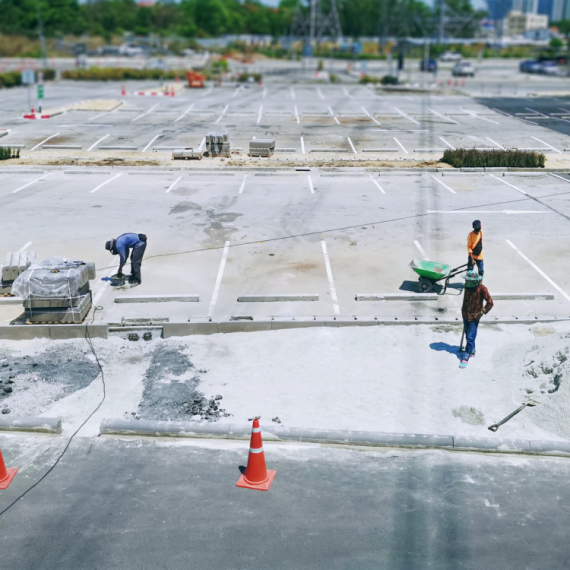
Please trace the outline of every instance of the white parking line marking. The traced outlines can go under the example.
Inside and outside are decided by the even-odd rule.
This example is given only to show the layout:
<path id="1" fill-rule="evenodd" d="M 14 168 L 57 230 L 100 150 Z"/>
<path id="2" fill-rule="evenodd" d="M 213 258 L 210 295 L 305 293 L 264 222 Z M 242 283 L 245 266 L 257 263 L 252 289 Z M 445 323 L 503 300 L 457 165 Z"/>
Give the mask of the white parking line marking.
<path id="1" fill-rule="evenodd" d="M 420 241 L 414 240 L 414 244 L 415 244 L 420 253 L 423 257 L 425 261 L 430 261 L 430 260 L 425 251 L 419 242 Z"/>
<path id="2" fill-rule="evenodd" d="M 443 182 L 437 177 L 433 175 L 430 175 L 434 180 L 443 186 L 452 193 L 456 195 L 456 191 L 451 188 Z"/>
<path id="3" fill-rule="evenodd" d="M 18 251 L 21 253 L 23 252 L 31 246 L 33 242 L 31 241 L 27 243 Z"/>
<path id="4" fill-rule="evenodd" d="M 506 239 L 506 241 L 518 254 L 546 280 L 561 294 L 562 294 L 565 299 L 570 302 L 570 296 L 563 291 L 553 280 L 549 277 L 533 262 L 516 247 L 510 240 Z"/>
<path id="5" fill-rule="evenodd" d="M 41 180 L 55 173 L 53 172 L 48 174 L 40 176 L 40 177 L 24 185 L 13 191 L 12 192 L 12 193 L 16 193 L 24 189 Z"/>
<path id="6" fill-rule="evenodd" d="M 204 137 L 201 142 L 197 150 L 200 151 L 203 147 L 205 143 L 205 137 Z"/>
<path id="7" fill-rule="evenodd" d="M 502 150 L 507 150 L 504 147 L 492 139 L 488 137 L 484 137 Z"/>
<path id="8" fill-rule="evenodd" d="M 336 123 L 340 125 L 340 123 L 339 121 L 334 114 L 334 113 L 331 107 L 329 105 L 328 109 L 332 117 L 335 121 Z"/>
<path id="9" fill-rule="evenodd" d="M 568 183 L 570 183 L 570 180 L 562 177 L 558 175 L 553 173 L 548 173 L 552 176 L 560 179 Z"/>
<path id="10" fill-rule="evenodd" d="M 314 188 L 312 180 L 310 175 L 307 176 L 310 190 L 311 193 L 314 194 Z"/>
<path id="11" fill-rule="evenodd" d="M 354 154 L 358 154 L 358 153 L 353 143 L 352 142 L 350 137 L 347 137 L 347 139 L 352 149 Z"/>
<path id="12" fill-rule="evenodd" d="M 157 103 L 145 112 L 138 116 L 132 119 L 131 122 L 134 122 L 147 115 L 151 113 L 161 104 L 159 103 Z"/>
<path id="13" fill-rule="evenodd" d="M 239 189 L 239 194 L 242 194 L 244 190 L 247 178 L 247 174 L 245 174 L 243 178 L 242 182 Z"/>
<path id="14" fill-rule="evenodd" d="M 350 99 L 354 99 L 355 98 L 351 95 L 350 94 L 346 88 L 344 88 L 343 91 L 346 96 Z"/>
<path id="15" fill-rule="evenodd" d="M 296 95 L 293 87 L 291 87 L 290 90 L 291 97 L 294 101 L 296 99 Z"/>
<path id="16" fill-rule="evenodd" d="M 103 281 L 94 296 L 92 300 L 93 306 L 97 306 L 98 301 L 99 301 L 103 294 L 107 289 L 110 284 L 110 281 Z M 117 264 L 107 272 L 106 277 L 111 277 L 118 268 L 118 264 Z"/>
<path id="17" fill-rule="evenodd" d="M 407 150 L 405 148 L 396 137 L 393 137 L 396 142 L 401 148 L 405 154 L 409 154 Z"/>
<path id="18" fill-rule="evenodd" d="M 39 143 L 30 150 L 33 151 L 40 147 L 48 141 L 55 137 L 59 135 L 61 133 L 57 133 L 53 135 L 52 135 L 46 139 Z"/>
<path id="19" fill-rule="evenodd" d="M 361 108 L 367 117 L 371 119 L 372 121 L 378 125 L 380 125 L 380 122 L 378 121 L 371 115 L 369 113 L 364 107 L 361 107 Z"/>
<path id="20" fill-rule="evenodd" d="M 89 151 L 90 151 L 97 146 L 111 134 L 108 134 L 106 135 L 97 141 L 90 147 L 86 150 Z"/>
<path id="21" fill-rule="evenodd" d="M 161 134 L 158 134 L 150 141 L 142 151 L 142 152 L 146 152 L 149 147 L 153 144 L 155 140 L 162 136 Z"/>
<path id="22" fill-rule="evenodd" d="M 223 110 L 221 115 L 220 116 L 215 122 L 215 124 L 219 123 L 219 121 L 223 118 L 227 111 L 229 107 L 229 105 L 226 105 Z"/>
<path id="23" fill-rule="evenodd" d="M 230 241 L 226 241 L 223 252 L 222 259 L 220 263 L 214 290 L 209 309 L 208 314 L 209 317 L 212 317 L 213 311 L 217 302 L 217 300 L 223 276 L 225 266 L 230 244 Z"/>
<path id="24" fill-rule="evenodd" d="M 165 193 L 170 193 L 171 191 L 174 187 L 182 178 L 182 176 L 179 176 L 169 187 L 166 191 Z"/>
<path id="25" fill-rule="evenodd" d="M 384 194 L 386 194 L 385 190 L 382 187 L 374 178 L 372 174 L 369 174 L 369 176 L 374 184 L 377 186 L 380 191 Z"/>
<path id="26" fill-rule="evenodd" d="M 263 106 L 261 105 L 260 107 L 258 116 L 256 124 L 259 124 L 261 120 L 263 111 Z"/>
<path id="27" fill-rule="evenodd" d="M 454 147 L 448 142 L 440 136 L 439 138 L 448 146 L 451 148 L 449 149 L 456 150 L 456 148 Z"/>
<path id="28" fill-rule="evenodd" d="M 489 175 L 495 179 L 507 185 L 521 193 L 525 195 L 529 195 L 524 191 L 513 185 L 494 175 L 490 173 Z"/>
<path id="29" fill-rule="evenodd" d="M 462 107 L 461 106 L 461 110 L 465 112 L 469 115 L 477 119 L 478 119 L 489 122 L 493 124 L 499 125 L 500 123 L 497 122 L 486 118 L 477 114 L 476 112 L 467 110 Z"/>
<path id="30" fill-rule="evenodd" d="M 174 120 L 174 122 L 178 122 L 179 121 L 183 118 L 194 108 L 194 104 L 193 104 L 184 111 L 184 113 Z"/>
<path id="31" fill-rule="evenodd" d="M 107 111 L 109 112 L 104 112 L 96 115 L 88 119 L 88 121 L 91 121 L 103 116 L 104 116 L 110 113 L 112 111 Z"/>
<path id="32" fill-rule="evenodd" d="M 118 174 L 99 185 L 91 191 L 90 192 L 90 193 L 94 193 L 95 192 L 109 183 L 121 176 L 122 173 L 118 173 Z"/>
<path id="33" fill-rule="evenodd" d="M 294 106 L 294 111 L 295 117 L 297 121 L 298 124 L 300 124 L 300 118 L 298 112 L 297 106 Z"/>
<path id="34" fill-rule="evenodd" d="M 265 99 L 267 94 L 267 88 L 264 88 L 262 94 L 262 99 Z"/>
<path id="35" fill-rule="evenodd" d="M 539 116 L 546 117 L 548 117 L 549 116 L 545 114 L 533 109 L 526 107 L 524 108 Z"/>
<path id="36" fill-rule="evenodd" d="M 320 88 L 317 88 L 317 92 L 319 96 L 323 101 L 325 98 Z"/>
<path id="37" fill-rule="evenodd" d="M 304 138 L 302 137 L 300 137 L 301 145 L 302 155 L 306 154 L 304 142 Z"/>
<path id="38" fill-rule="evenodd" d="M 459 125 L 460 123 L 450 118 L 446 117 L 442 114 L 430 108 L 428 108 L 428 110 L 437 116 L 451 123 Z"/>
<path id="39" fill-rule="evenodd" d="M 538 138 L 533 136 L 530 137 L 533 138 L 533 139 L 545 145 L 556 152 L 560 154 L 562 154 L 562 151 L 559 150 L 554 147 L 553 146 Z"/>
<path id="40" fill-rule="evenodd" d="M 340 314 L 340 310 L 335 286 L 331 267 L 328 253 L 327 248 L 325 240 L 321 241 L 322 249 L 324 257 L 330 292 L 333 305 L 334 314 L 338 315 Z"/>
<path id="41" fill-rule="evenodd" d="M 204 97 L 208 95 L 213 89 L 213 87 L 211 87 L 205 91 L 201 96 L 202 97 Z"/>
<path id="42" fill-rule="evenodd" d="M 396 107 L 393 108 L 402 116 L 412 122 L 416 124 L 416 125 L 420 125 L 420 123 L 403 112 L 398 108 Z"/>
<path id="43" fill-rule="evenodd" d="M 431 214 L 437 213 L 438 214 L 467 214 L 471 215 L 476 214 L 497 214 L 516 215 L 539 214 L 550 214 L 555 213 L 551 211 L 527 210 L 483 210 L 479 211 L 475 210 L 453 210 L 449 211 L 437 210 L 427 210 L 426 213 Z"/>
<path id="44" fill-rule="evenodd" d="M 233 98 L 234 97 L 242 90 L 242 86 L 238 86 L 240 87 L 237 87 L 231 97 Z"/>

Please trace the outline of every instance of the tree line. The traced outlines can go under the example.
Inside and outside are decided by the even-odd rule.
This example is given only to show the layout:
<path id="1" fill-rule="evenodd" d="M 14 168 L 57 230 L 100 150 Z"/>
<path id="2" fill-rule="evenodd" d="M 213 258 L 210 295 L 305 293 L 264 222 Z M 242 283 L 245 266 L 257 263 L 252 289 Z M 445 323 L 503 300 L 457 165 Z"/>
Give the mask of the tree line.
<path id="1" fill-rule="evenodd" d="M 289 34 L 298 0 L 282 0 L 277 8 L 268 7 L 255 0 L 162 0 L 151 6 L 138 5 L 135 0 L 88 0 L 81 4 L 76 0 L 0 0 L 0 34 L 37 36 L 40 17 L 46 36 L 91 34 L 109 38 L 113 35 L 131 32 L 137 35 L 157 34 L 163 36 L 175 35 L 187 38 L 213 37 L 225 34 L 257 34 L 277 36 Z M 432 34 L 437 30 L 438 9 L 418 0 L 337 0 L 343 33 L 348 36 L 413 36 L 420 37 Z M 450 33 L 467 38 L 475 32 L 477 20 L 485 14 L 474 11 L 469 0 L 447 0 L 449 13 L 446 17 Z"/>

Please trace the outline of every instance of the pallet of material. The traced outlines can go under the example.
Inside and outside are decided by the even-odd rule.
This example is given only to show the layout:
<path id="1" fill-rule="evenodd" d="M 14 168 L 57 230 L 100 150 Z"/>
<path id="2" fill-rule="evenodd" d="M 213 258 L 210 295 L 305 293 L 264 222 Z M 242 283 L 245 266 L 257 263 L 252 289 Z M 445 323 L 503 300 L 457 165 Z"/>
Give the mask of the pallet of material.
<path id="1" fill-rule="evenodd" d="M 204 152 L 200 150 L 195 150 L 192 148 L 185 148 L 183 149 L 178 149 L 173 151 L 172 156 L 173 160 L 201 160 L 204 154 Z"/>

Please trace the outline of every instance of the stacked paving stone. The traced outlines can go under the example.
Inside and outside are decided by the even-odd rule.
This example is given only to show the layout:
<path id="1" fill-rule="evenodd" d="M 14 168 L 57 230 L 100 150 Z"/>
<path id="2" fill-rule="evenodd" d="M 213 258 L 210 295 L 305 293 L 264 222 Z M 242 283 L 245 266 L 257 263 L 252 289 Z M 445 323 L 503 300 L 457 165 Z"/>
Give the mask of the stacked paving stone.
<path id="1" fill-rule="evenodd" d="M 12 291 L 22 297 L 25 310 L 26 321 L 30 323 L 82 323 L 92 306 L 92 298 L 89 281 L 96 278 L 95 264 L 78 261 L 69 261 L 62 258 L 50 258 L 32 266 L 21 274 L 13 284 Z"/>
<path id="2" fill-rule="evenodd" d="M 249 155 L 253 157 L 270 157 L 275 151 L 275 139 L 252 139 L 249 144 Z"/>
<path id="3" fill-rule="evenodd" d="M 11 293 L 11 288 L 13 281 L 31 265 L 35 262 L 36 256 L 35 252 L 31 251 L 32 252 L 7 252 L 4 263 L 2 267 L 1 275 L 0 294 L 6 295 Z"/>
<path id="4" fill-rule="evenodd" d="M 229 138 L 227 133 L 219 133 L 211 132 L 206 135 L 206 150 L 205 155 L 212 157 L 222 156 L 223 157 L 230 157 L 230 145 Z"/>

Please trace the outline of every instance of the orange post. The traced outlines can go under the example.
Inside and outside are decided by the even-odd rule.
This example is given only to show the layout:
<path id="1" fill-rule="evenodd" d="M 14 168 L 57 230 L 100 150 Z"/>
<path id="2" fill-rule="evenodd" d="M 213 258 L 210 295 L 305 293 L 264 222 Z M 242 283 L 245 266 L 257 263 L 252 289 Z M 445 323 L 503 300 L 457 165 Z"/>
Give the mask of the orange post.
<path id="1" fill-rule="evenodd" d="M 15 476 L 18 470 L 17 468 L 12 468 L 6 469 L 4 461 L 0 450 L 0 489 L 4 489 L 8 488 L 12 480 Z"/>
<path id="2" fill-rule="evenodd" d="M 259 425 L 259 421 L 256 417 L 253 422 L 248 462 L 245 472 L 240 477 L 235 486 L 265 491 L 268 491 L 276 475 L 276 471 L 272 470 L 267 470 L 265 460 L 261 433 L 261 429 Z"/>

